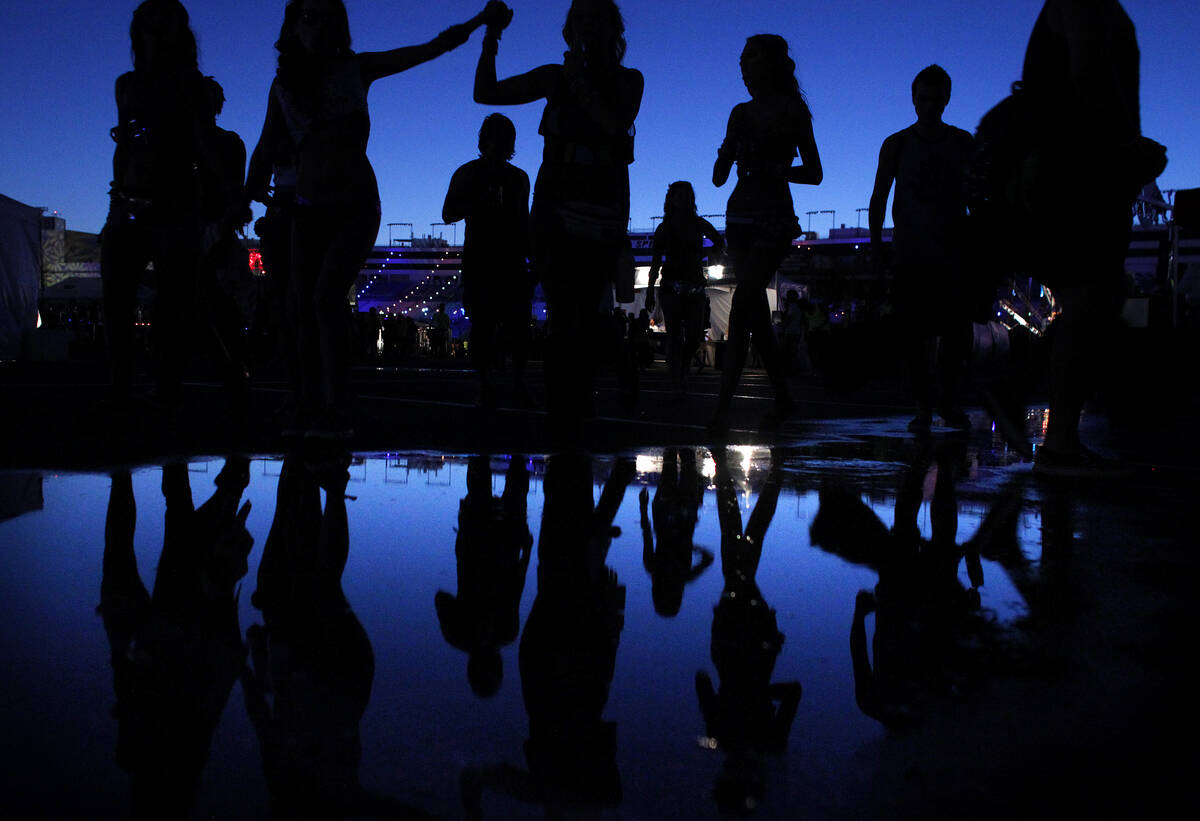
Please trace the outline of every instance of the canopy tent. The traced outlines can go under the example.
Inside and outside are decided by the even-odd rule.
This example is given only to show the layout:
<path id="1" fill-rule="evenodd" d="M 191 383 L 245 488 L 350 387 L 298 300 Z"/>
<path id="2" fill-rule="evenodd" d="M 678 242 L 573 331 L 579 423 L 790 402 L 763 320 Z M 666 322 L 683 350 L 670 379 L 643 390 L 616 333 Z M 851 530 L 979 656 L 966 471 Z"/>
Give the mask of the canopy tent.
<path id="1" fill-rule="evenodd" d="M 31 207 L 0 194 L 0 359 L 15 359 L 23 353 L 36 327 L 41 274 L 41 209 Z"/>

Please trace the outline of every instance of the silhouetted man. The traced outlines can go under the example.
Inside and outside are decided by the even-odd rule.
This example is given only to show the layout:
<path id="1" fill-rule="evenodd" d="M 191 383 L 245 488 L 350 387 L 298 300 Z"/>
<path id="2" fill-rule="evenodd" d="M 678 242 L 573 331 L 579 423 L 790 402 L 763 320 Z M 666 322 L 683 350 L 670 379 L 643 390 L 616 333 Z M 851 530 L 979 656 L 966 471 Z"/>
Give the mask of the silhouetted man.
<path id="1" fill-rule="evenodd" d="M 933 397 L 928 373 L 930 348 L 940 338 L 937 355 L 938 409 L 945 423 L 955 428 L 969 428 L 969 419 L 958 405 L 958 386 L 971 346 L 971 324 L 963 265 L 967 210 L 967 177 L 975 142 L 968 132 L 945 123 L 941 117 L 950 99 L 951 81 L 946 70 L 933 64 L 918 73 L 912 84 L 912 99 L 918 121 L 887 138 L 882 145 L 869 214 L 873 258 L 877 266 L 883 261 L 882 227 L 889 193 L 895 181 L 893 251 L 894 299 L 906 331 L 905 352 L 918 413 L 909 426 L 914 432 L 927 431 L 932 421 Z"/>

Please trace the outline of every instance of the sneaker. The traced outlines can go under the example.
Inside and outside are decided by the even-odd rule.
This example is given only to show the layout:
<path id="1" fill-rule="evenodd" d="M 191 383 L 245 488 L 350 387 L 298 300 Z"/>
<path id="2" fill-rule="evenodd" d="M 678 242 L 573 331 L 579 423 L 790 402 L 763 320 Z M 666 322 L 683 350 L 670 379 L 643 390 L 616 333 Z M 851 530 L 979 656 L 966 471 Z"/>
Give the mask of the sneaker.
<path id="1" fill-rule="evenodd" d="M 1076 452 L 1064 452 L 1050 449 L 1043 446 L 1036 451 L 1033 468 L 1033 474 L 1046 477 L 1075 478 L 1118 478 L 1133 474 L 1133 468 L 1124 462 L 1102 456 L 1082 447 Z"/>

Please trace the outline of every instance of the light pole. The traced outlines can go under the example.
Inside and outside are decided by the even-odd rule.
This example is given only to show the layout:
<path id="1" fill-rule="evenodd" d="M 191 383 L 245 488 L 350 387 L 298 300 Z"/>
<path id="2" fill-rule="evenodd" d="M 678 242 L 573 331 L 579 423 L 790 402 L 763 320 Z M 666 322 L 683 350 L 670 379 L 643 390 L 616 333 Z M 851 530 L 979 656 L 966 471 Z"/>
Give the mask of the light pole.
<path id="1" fill-rule="evenodd" d="M 808 217 L 808 231 L 811 232 L 811 221 L 813 214 L 823 213 L 819 211 L 814 210 L 810 211 L 805 212 Z"/>
<path id="2" fill-rule="evenodd" d="M 836 220 L 836 212 L 833 210 L 821 210 L 819 213 L 823 214 L 828 212 L 831 216 L 831 232 L 835 226 Z"/>
<path id="3" fill-rule="evenodd" d="M 438 226 L 448 226 L 452 227 L 452 245 L 456 245 L 456 223 L 435 222 L 431 224 L 431 237 L 433 234 L 433 229 Z"/>
<path id="4" fill-rule="evenodd" d="M 869 211 L 869 208 L 863 207 L 859 207 L 861 208 L 856 208 L 856 212 L 858 216 L 857 228 L 861 229 L 861 214 L 866 211 Z"/>
<path id="5" fill-rule="evenodd" d="M 394 227 L 401 226 L 405 226 L 409 227 L 409 237 L 410 245 L 413 238 L 413 224 L 406 222 L 400 222 L 396 223 L 388 223 L 389 235 L 389 246 L 394 246 L 403 241 L 402 239 L 398 241 L 392 237 Z"/>

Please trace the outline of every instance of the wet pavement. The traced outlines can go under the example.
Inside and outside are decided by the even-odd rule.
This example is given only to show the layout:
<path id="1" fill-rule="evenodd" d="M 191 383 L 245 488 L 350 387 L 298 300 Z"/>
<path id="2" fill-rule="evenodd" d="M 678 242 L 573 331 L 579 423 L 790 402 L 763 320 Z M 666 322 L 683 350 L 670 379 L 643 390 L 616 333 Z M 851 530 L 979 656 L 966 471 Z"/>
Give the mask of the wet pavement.
<path id="1" fill-rule="evenodd" d="M 739 424 L 727 448 L 705 440 L 702 407 L 685 415 L 650 398 L 641 416 L 602 411 L 590 453 L 546 455 L 539 414 L 504 413 L 484 420 L 468 401 L 469 381 L 450 376 L 428 395 L 359 388 L 369 417 L 349 455 L 315 446 L 221 448 L 223 433 L 183 442 L 147 428 L 98 437 L 88 414 L 42 454 L 17 441 L 8 451 L 0 550 L 6 796 L 17 817 L 292 818 L 362 817 L 841 818 L 981 817 L 1194 814 L 1197 713 L 1182 646 L 1196 618 L 1195 445 L 1162 426 L 1130 432 L 1089 416 L 1084 431 L 1118 452 L 1137 434 L 1141 457 L 1130 477 L 1102 482 L 1047 482 L 1007 448 L 976 408 L 972 431 L 913 438 L 894 395 L 810 395 L 804 418 L 771 437 Z M 751 375 L 741 408 L 749 421 L 764 387 Z M 1032 406 L 1026 422 L 1036 441 L 1045 414 Z"/>

